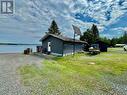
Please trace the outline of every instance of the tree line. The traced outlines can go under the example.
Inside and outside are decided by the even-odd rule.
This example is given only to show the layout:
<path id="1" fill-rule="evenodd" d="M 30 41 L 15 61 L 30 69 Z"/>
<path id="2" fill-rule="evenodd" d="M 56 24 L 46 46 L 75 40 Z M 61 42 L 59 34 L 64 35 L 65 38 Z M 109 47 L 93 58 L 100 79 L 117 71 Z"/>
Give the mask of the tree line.
<path id="1" fill-rule="evenodd" d="M 100 41 L 102 41 L 110 46 L 114 47 L 116 44 L 127 44 L 127 31 L 124 32 L 123 36 L 122 36 L 118 38 L 112 38 L 110 39 L 106 37 L 100 37 L 99 32 L 97 25 L 93 24 L 91 28 L 86 30 L 86 31 L 83 32 L 83 35 L 80 36 L 80 40 L 85 41 L 90 45 L 95 43 L 95 42 L 99 40 Z M 48 30 L 49 32 L 48 33 L 57 35 L 61 35 L 61 33 L 55 20 L 53 20 L 51 24 L 51 25 Z"/>
<path id="2" fill-rule="evenodd" d="M 80 40 L 88 42 L 90 45 L 95 43 L 95 42 L 99 40 L 100 41 L 102 41 L 110 46 L 114 47 L 116 44 L 127 44 L 127 31 L 125 31 L 123 35 L 121 37 L 113 38 L 110 39 L 106 37 L 100 37 L 99 35 L 99 31 L 96 25 L 93 24 L 92 28 L 91 29 L 87 29 L 80 38 Z"/>

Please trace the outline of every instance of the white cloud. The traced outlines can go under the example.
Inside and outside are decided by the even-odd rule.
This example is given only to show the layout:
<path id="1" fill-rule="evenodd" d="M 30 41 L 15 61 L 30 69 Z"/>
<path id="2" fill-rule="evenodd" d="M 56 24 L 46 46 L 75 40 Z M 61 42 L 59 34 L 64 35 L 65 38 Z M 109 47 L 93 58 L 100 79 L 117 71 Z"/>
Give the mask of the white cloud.
<path id="1" fill-rule="evenodd" d="M 127 12 L 127 10 L 122 10 L 123 8 L 127 8 L 127 1 L 124 2 L 122 6 L 118 5 L 119 0 L 96 0 L 89 2 L 87 1 L 89 0 L 15 0 L 16 2 L 16 11 L 14 15 L 15 16 L 1 16 L 0 14 L 0 21 L 1 27 L 4 27 L 6 32 L 6 27 L 11 28 L 9 32 L 14 31 L 18 33 L 18 31 L 26 31 L 26 33 L 28 29 L 28 35 L 31 32 L 36 31 L 36 35 L 40 36 L 42 33 L 47 32 L 47 31 L 52 19 L 55 19 L 59 25 L 61 31 L 65 33 L 64 34 L 68 35 L 69 33 L 70 37 L 73 32 L 72 28 L 72 24 L 74 24 L 80 27 L 82 31 L 86 30 L 87 28 L 91 27 L 92 23 L 90 22 L 84 22 L 80 20 L 75 19 L 74 16 L 77 13 L 85 14 L 101 23 L 99 24 L 97 24 L 100 31 L 103 31 L 104 27 L 117 22 L 116 18 L 117 19 L 125 13 Z M 110 19 L 107 21 L 106 15 L 105 15 L 107 11 L 110 11 Z"/>
<path id="2" fill-rule="evenodd" d="M 119 28 L 114 28 L 110 30 L 117 31 L 124 31 L 122 32 L 127 31 L 127 27 L 117 27 Z"/>

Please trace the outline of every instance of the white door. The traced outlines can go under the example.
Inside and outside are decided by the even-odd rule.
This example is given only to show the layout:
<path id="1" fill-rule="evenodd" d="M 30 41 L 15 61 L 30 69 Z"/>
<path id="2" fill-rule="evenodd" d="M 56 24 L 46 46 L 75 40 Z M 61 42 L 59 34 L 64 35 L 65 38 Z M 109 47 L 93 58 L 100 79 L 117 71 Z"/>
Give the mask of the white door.
<path id="1" fill-rule="evenodd" d="M 48 42 L 48 52 L 51 52 L 51 42 Z"/>

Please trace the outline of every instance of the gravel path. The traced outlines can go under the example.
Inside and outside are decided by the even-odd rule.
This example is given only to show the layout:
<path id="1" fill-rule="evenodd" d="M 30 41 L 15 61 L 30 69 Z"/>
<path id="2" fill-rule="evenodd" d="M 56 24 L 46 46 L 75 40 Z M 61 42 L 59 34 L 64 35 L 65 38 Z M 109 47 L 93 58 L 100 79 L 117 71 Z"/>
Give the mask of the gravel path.
<path id="1" fill-rule="evenodd" d="M 16 73 L 17 68 L 23 65 L 28 64 L 34 64 L 41 65 L 42 59 L 43 58 L 39 58 L 37 57 L 31 56 L 20 54 L 0 54 L 0 95 L 30 95 L 29 92 L 30 94 L 29 90 L 26 89 L 30 89 L 25 87 L 21 84 L 20 77 L 18 74 L 19 73 Z"/>

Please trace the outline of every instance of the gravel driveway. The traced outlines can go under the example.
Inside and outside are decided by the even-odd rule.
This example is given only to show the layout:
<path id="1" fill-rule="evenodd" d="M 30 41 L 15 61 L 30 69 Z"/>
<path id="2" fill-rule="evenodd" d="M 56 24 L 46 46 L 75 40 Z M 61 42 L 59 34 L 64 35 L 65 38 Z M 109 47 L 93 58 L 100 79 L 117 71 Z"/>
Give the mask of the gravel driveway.
<path id="1" fill-rule="evenodd" d="M 41 66 L 42 58 L 32 56 L 20 54 L 0 54 L 0 95 L 31 95 L 29 94 L 30 92 L 31 91 L 26 89 L 30 89 L 25 87 L 21 84 L 20 77 L 16 71 L 18 67 L 19 67 L 26 64 L 35 64 L 39 65 L 40 64 Z"/>

